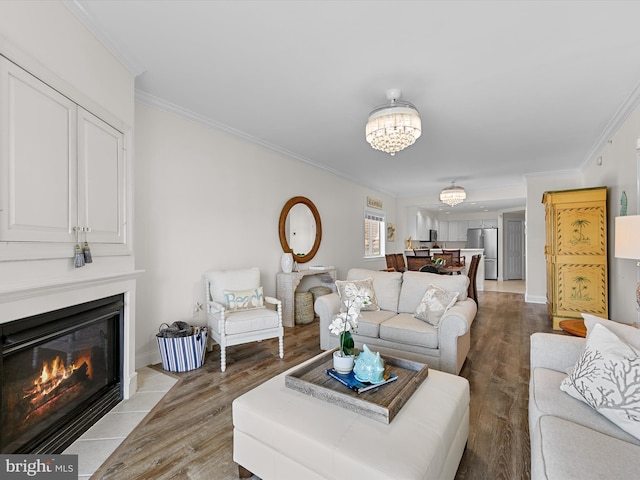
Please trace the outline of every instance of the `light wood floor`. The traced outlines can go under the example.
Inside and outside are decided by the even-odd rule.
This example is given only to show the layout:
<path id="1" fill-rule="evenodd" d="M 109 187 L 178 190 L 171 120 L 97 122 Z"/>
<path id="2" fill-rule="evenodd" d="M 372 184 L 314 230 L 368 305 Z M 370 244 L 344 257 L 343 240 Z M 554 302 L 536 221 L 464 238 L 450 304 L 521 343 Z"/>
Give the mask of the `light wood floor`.
<path id="1" fill-rule="evenodd" d="M 277 358 L 277 341 L 267 341 L 228 348 L 226 373 L 219 372 L 219 350 L 208 353 L 204 367 L 193 371 L 174 375 L 180 380 L 91 478 L 96 479 L 154 479 L 229 480 L 237 478 L 237 467 L 232 458 L 232 430 L 231 403 L 233 399 L 275 375 L 319 353 L 318 325 L 317 321 L 308 325 L 285 329 L 285 360 Z M 468 444 L 456 476 L 456 480 L 479 479 L 493 480 L 506 479 L 522 480 L 530 478 L 530 460 L 527 412 L 529 367 L 529 335 L 537 331 L 551 331 L 545 305 L 525 304 L 523 294 L 492 292 L 480 292 L 480 309 L 472 327 L 471 350 L 461 373 L 471 384 L 470 429 Z"/>

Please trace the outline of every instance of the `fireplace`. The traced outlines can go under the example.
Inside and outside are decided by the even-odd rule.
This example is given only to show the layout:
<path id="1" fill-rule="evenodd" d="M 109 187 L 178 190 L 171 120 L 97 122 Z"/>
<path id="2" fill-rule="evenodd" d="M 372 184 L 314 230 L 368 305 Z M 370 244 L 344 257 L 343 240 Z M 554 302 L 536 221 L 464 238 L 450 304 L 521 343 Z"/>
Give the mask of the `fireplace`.
<path id="1" fill-rule="evenodd" d="M 109 297 L 0 325 L 0 337 L 2 341 L 2 355 L 0 359 L 0 390 L 1 394 L 0 417 L 2 424 L 0 435 L 1 453 L 60 453 L 123 398 L 122 380 L 124 299 L 122 294 Z"/>

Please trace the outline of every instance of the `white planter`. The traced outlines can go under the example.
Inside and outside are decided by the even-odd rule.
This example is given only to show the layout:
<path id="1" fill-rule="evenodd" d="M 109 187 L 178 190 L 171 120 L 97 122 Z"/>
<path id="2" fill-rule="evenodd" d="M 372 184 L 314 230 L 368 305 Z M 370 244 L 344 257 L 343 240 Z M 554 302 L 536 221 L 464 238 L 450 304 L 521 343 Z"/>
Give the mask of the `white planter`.
<path id="1" fill-rule="evenodd" d="M 291 273 L 293 268 L 293 258 L 292 253 L 283 253 L 281 257 L 281 267 L 283 272 L 286 273 Z"/>
<path id="2" fill-rule="evenodd" d="M 340 351 L 335 351 L 333 354 L 333 367 L 338 373 L 347 374 L 353 370 L 354 364 L 354 356 L 352 355 L 342 356 Z"/>

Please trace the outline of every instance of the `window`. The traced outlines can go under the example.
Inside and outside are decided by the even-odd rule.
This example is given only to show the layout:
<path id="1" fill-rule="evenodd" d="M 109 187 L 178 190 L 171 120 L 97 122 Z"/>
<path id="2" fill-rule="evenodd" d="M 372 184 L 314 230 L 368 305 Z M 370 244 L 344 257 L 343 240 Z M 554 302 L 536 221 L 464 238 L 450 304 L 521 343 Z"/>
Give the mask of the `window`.
<path id="1" fill-rule="evenodd" d="M 377 257 L 384 256 L 385 252 L 385 239 L 384 232 L 386 231 L 385 226 L 385 217 L 384 213 L 365 209 L 364 218 L 364 235 L 365 257 Z"/>

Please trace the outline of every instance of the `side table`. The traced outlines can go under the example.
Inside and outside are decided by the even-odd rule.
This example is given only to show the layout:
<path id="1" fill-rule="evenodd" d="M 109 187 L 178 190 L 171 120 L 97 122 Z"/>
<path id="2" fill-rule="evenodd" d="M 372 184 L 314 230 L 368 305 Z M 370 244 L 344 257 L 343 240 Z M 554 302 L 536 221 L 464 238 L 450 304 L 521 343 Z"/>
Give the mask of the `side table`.
<path id="1" fill-rule="evenodd" d="M 559 325 L 562 330 L 572 335 L 582 337 L 586 337 L 587 332 L 584 320 L 580 319 L 576 319 L 574 320 L 568 320 L 560 321 Z"/>
<path id="2" fill-rule="evenodd" d="M 283 326 L 288 327 L 295 326 L 294 313 L 295 291 L 303 278 L 307 276 L 320 275 L 328 275 L 333 283 L 336 279 L 336 268 L 327 268 L 325 269 L 311 269 L 301 270 L 297 272 L 285 273 L 278 273 L 276 277 L 276 296 L 282 303 L 282 312 Z"/>

